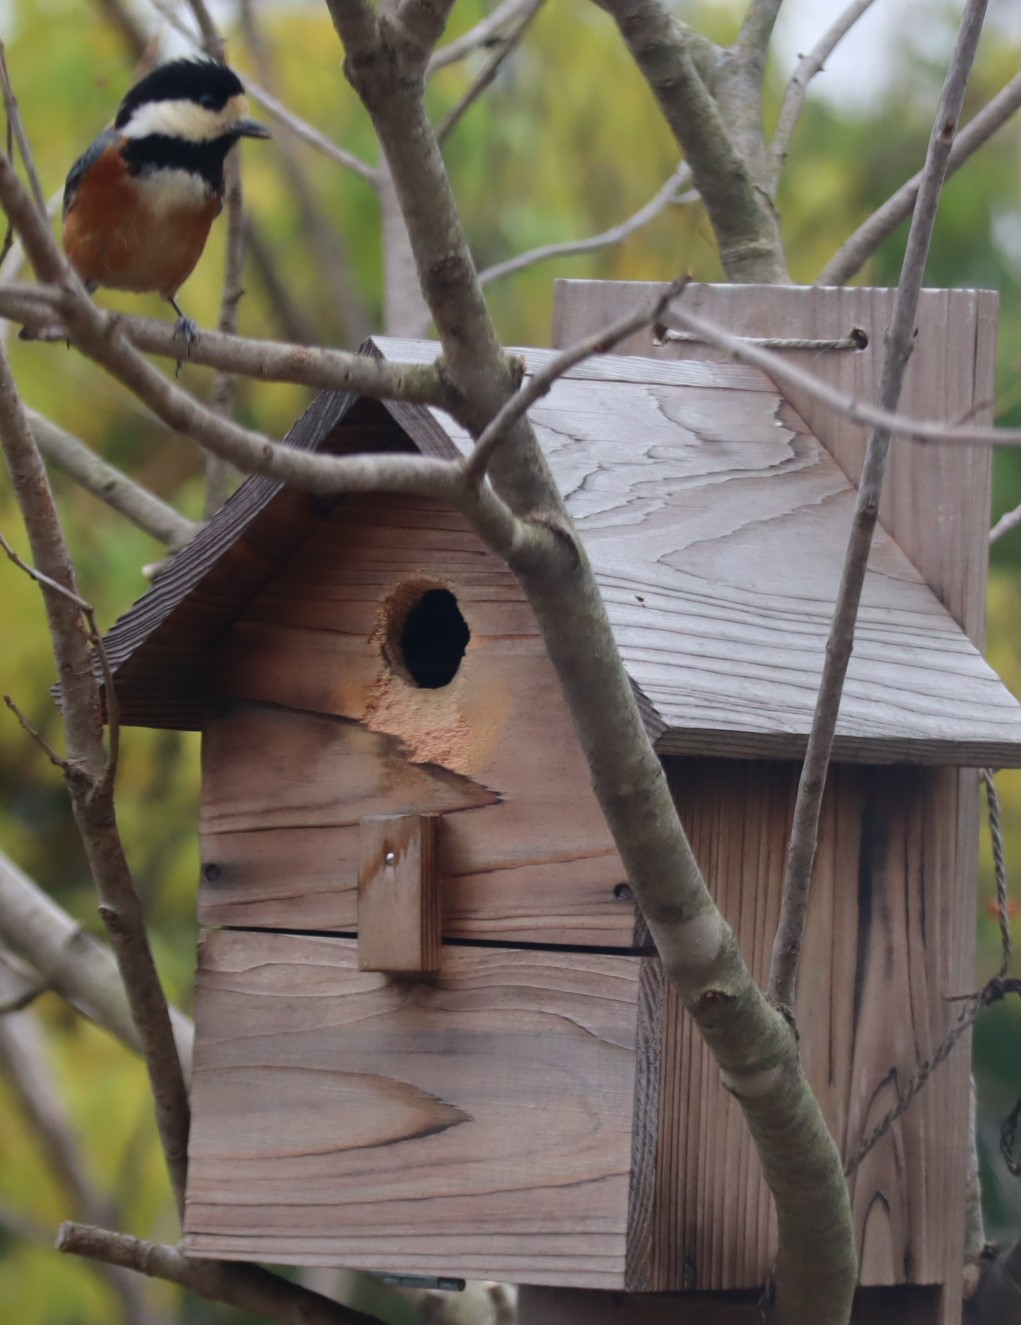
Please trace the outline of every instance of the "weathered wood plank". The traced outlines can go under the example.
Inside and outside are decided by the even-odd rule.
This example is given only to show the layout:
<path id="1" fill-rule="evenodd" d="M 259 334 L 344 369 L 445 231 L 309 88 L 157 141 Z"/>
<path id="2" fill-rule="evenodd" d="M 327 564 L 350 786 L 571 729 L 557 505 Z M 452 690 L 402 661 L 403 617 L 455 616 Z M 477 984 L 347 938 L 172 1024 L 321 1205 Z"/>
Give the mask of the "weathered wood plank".
<path id="1" fill-rule="evenodd" d="M 352 928 L 357 877 L 357 822 L 366 814 L 439 813 L 438 858 L 446 936 L 631 947 L 634 907 L 614 892 L 626 877 L 589 784 L 588 771 L 533 615 L 514 577 L 484 550 L 461 517 L 434 504 L 407 498 L 358 497 L 321 524 L 228 632 L 210 669 L 211 682 L 223 697 L 244 701 L 208 724 L 204 741 L 203 860 L 217 868 L 200 889 L 202 923 L 325 930 Z M 438 689 L 415 688 L 389 662 L 391 612 L 399 608 L 408 585 L 452 590 L 470 631 L 467 651 L 451 684 Z M 271 750 L 274 776 L 268 778 L 259 757 Z"/>
<path id="2" fill-rule="evenodd" d="M 600 1287 L 623 1286 L 633 1093 L 638 958 L 466 948 L 444 949 L 443 972 L 436 983 L 393 982 L 357 969 L 356 945 L 348 940 L 222 931 L 205 935 L 200 952 L 185 1247 L 191 1254 Z"/>
<path id="3" fill-rule="evenodd" d="M 916 1066 L 934 1050 L 956 1015 L 946 1003 L 948 984 L 946 953 L 970 951 L 974 916 L 965 916 L 960 894 L 972 895 L 974 863 L 960 876 L 955 774 L 952 770 L 864 769 L 835 767 L 826 799 L 807 931 L 797 1015 L 805 1068 L 837 1142 L 848 1155 L 895 1099 Z M 659 1151 L 654 1209 L 655 1288 L 751 1288 L 762 1282 L 775 1253 L 776 1225 L 754 1148 L 737 1106 L 720 1085 L 718 1070 L 669 989 L 664 1002 Z M 962 1049 L 934 1075 L 921 1097 L 867 1157 L 851 1182 L 864 1284 L 949 1283 L 948 1264 L 959 1251 L 960 1232 L 945 1212 L 955 1209 L 963 1160 L 957 1144 L 966 1134 L 967 1050 Z M 764 980 L 778 915 L 786 840 L 797 782 L 796 766 L 671 759 L 667 772 L 697 857 L 755 975 Z M 958 975 L 967 957 L 949 959 Z"/>
<path id="4" fill-rule="evenodd" d="M 436 875 L 435 820 L 431 816 L 410 814 L 395 816 L 370 816 L 362 818 L 359 825 L 360 865 L 358 887 L 358 962 L 359 970 L 398 974 L 436 973 L 440 968 L 441 921 L 439 881 Z"/>

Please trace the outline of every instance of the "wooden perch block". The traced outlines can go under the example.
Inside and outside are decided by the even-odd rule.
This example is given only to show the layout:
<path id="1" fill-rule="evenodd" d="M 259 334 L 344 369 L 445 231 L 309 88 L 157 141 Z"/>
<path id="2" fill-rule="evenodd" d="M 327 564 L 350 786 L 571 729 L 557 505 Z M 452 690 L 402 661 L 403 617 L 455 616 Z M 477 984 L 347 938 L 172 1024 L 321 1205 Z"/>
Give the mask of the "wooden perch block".
<path id="1" fill-rule="evenodd" d="M 360 859 L 358 893 L 358 963 L 361 970 L 395 974 L 436 973 L 440 968 L 441 924 L 439 882 L 436 868 L 435 817 L 405 813 L 404 815 L 362 817 L 359 829 Z"/>

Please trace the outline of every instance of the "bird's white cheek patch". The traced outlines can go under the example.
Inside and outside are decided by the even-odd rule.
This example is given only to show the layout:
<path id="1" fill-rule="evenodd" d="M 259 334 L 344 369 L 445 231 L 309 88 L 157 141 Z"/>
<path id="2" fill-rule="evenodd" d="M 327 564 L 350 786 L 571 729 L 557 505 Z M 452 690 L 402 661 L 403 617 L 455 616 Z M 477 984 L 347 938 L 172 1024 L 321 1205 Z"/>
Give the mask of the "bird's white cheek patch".
<path id="1" fill-rule="evenodd" d="M 146 205 L 155 212 L 162 215 L 181 209 L 196 209 L 206 206 L 212 191 L 202 177 L 189 171 L 178 169 L 157 169 L 141 174 L 136 178 Z"/>

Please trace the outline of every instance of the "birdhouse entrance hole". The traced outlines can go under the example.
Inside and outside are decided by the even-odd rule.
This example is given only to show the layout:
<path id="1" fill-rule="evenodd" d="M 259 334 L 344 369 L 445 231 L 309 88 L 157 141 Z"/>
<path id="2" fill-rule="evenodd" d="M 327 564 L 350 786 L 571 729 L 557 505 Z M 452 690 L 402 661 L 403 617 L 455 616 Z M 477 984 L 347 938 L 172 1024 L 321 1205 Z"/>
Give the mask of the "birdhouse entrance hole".
<path id="1" fill-rule="evenodd" d="M 405 615 L 396 622 L 392 638 L 393 652 L 407 680 L 419 688 L 437 689 L 448 685 L 458 672 L 470 637 L 470 631 L 454 594 L 445 588 L 428 588 L 411 603 Z"/>

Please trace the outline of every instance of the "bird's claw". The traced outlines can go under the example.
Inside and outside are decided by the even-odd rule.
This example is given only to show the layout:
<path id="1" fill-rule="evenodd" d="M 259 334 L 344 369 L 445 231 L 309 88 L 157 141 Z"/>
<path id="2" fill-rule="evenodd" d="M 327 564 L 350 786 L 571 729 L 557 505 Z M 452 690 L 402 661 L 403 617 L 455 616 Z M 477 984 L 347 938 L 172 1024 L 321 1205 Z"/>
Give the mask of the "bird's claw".
<path id="1" fill-rule="evenodd" d="M 195 321 L 185 315 L 181 314 L 178 319 L 173 333 L 175 338 L 179 337 L 185 340 L 188 346 L 194 343 L 198 337 L 198 329 Z"/>
<path id="2" fill-rule="evenodd" d="M 173 337 L 183 339 L 187 347 L 187 353 L 190 358 L 190 347 L 197 340 L 198 334 L 197 323 L 192 319 L 180 313 L 174 330 Z M 182 369 L 182 362 L 179 358 L 176 364 L 175 377 L 179 377 Z"/>

